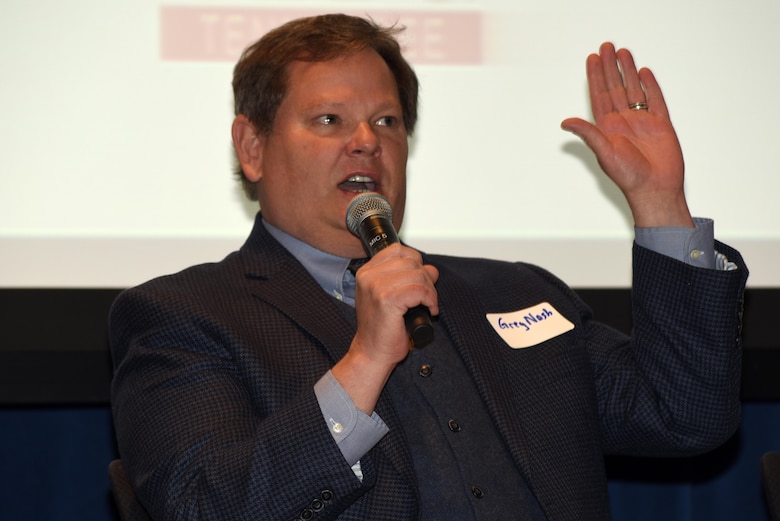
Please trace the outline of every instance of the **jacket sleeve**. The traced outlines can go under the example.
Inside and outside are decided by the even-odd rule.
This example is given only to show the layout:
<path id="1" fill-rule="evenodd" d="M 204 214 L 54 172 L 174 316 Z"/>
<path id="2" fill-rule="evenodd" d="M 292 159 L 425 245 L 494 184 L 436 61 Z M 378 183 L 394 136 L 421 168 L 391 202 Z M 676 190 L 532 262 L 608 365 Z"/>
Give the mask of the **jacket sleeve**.
<path id="1" fill-rule="evenodd" d="M 333 364 L 327 356 L 312 347 L 312 340 L 299 330 L 288 334 L 285 341 L 272 343 L 285 317 L 273 316 L 251 324 L 253 317 L 231 316 L 231 309 L 220 310 L 226 319 L 215 319 L 215 309 L 224 304 L 185 293 L 155 282 L 123 292 L 112 307 L 109 328 L 115 372 L 112 388 L 112 405 L 119 450 L 139 499 L 155 519 L 185 520 L 214 519 L 295 519 L 312 514 L 312 519 L 334 519 L 373 486 L 374 477 L 368 469 L 360 482 L 344 459 L 325 424 L 312 386 Z M 257 329 L 255 337 L 243 332 Z"/>
<path id="2" fill-rule="evenodd" d="M 690 455 L 713 449 L 728 439 L 737 429 L 740 421 L 741 333 L 742 298 L 748 271 L 738 252 L 718 242 L 716 249 L 737 265 L 737 270 L 725 271 L 693 267 L 638 246 L 634 246 L 634 279 L 632 289 L 633 330 L 630 338 L 616 346 L 614 332 L 601 324 L 593 324 L 589 331 L 589 350 L 595 373 L 598 404 L 606 453 L 646 456 Z"/>

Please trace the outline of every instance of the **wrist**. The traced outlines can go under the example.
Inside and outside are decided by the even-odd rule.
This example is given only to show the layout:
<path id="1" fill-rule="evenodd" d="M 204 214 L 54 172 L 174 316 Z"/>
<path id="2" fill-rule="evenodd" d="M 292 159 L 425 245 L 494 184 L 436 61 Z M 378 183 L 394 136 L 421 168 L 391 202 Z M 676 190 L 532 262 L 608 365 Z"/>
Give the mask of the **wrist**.
<path id="1" fill-rule="evenodd" d="M 660 197 L 656 198 L 644 199 L 640 201 L 629 201 L 629 205 L 631 209 L 635 226 L 639 228 L 674 227 L 683 227 L 694 228 L 695 226 L 692 215 L 689 210 L 684 195 L 676 198 Z"/>
<path id="2" fill-rule="evenodd" d="M 331 373 L 353 401 L 357 409 L 368 415 L 372 414 L 379 397 L 396 364 L 392 363 L 380 363 L 366 356 L 359 350 L 351 348 L 346 355 L 331 369 Z"/>

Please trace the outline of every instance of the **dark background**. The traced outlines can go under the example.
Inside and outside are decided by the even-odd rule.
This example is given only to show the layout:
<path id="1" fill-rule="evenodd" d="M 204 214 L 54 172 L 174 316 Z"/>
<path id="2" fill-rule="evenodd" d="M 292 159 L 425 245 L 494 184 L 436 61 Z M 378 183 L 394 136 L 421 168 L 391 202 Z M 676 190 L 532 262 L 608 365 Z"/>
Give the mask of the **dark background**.
<path id="1" fill-rule="evenodd" d="M 108 463 L 116 456 L 110 412 L 111 359 L 107 343 L 107 314 L 120 289 L 0 289 L 0 519 L 85 519 L 108 520 L 115 519 L 106 473 Z M 780 449 L 780 321 L 776 316 L 780 308 L 780 289 L 750 288 L 745 293 L 743 333 L 743 427 L 726 445 L 708 454 L 693 458 L 662 460 L 611 458 L 607 462 L 615 520 L 699 520 L 767 520 L 761 495 L 758 460 L 763 452 Z M 628 333 L 631 327 L 629 289 L 586 289 L 578 291 L 594 310 L 596 318 Z"/>

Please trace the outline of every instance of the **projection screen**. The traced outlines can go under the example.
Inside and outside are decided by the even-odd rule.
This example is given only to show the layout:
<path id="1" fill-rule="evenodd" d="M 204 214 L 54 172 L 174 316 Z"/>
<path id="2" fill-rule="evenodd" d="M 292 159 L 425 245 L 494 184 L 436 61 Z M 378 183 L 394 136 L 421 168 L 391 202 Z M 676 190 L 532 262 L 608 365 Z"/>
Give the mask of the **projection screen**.
<path id="1" fill-rule="evenodd" d="M 0 287 L 126 287 L 195 263 L 219 260 L 243 243 L 257 208 L 245 199 L 231 173 L 232 67 L 244 47 L 272 27 L 295 17 L 328 12 L 346 12 L 406 26 L 403 45 L 422 82 L 420 122 L 410 147 L 408 203 L 402 238 L 424 251 L 535 262 L 551 270 L 574 287 L 629 287 L 632 220 L 619 192 L 604 178 L 588 149 L 558 126 L 568 116 L 590 117 L 584 61 L 605 39 L 632 49 L 639 65 L 651 67 L 661 83 L 686 156 L 688 202 L 695 215 L 715 218 L 716 237 L 742 250 L 751 268 L 750 286 L 780 286 L 780 271 L 773 266 L 780 253 L 780 213 L 775 195 L 780 185 L 772 127 L 780 120 L 780 104 L 777 100 L 780 2 L 763 0 L 737 2 L 625 1 L 430 0 L 260 1 L 55 0 L 31 2 L 9 0 L 0 6 L 0 143 Z"/>

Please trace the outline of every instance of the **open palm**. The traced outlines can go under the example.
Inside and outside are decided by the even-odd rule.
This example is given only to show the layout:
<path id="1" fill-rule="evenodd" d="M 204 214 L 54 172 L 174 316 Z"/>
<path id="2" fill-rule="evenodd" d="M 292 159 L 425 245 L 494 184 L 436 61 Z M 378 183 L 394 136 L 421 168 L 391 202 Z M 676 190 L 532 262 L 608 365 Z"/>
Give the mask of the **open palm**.
<path id="1" fill-rule="evenodd" d="M 670 120 L 666 104 L 659 86 L 652 72 L 646 67 L 637 72 L 631 53 L 624 49 L 616 52 L 611 42 L 601 45 L 599 54 L 589 55 L 587 62 L 587 72 L 594 123 L 578 118 L 566 119 L 561 127 L 578 135 L 595 154 L 603 170 L 622 191 L 628 202 L 638 226 L 693 226 L 683 192 L 684 163 L 679 141 Z M 638 110 L 629 107 L 635 103 L 644 103 L 643 108 Z"/>

